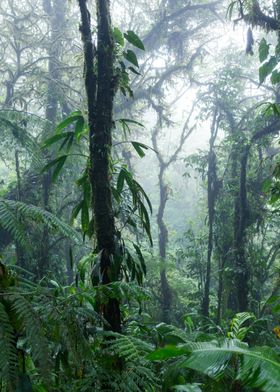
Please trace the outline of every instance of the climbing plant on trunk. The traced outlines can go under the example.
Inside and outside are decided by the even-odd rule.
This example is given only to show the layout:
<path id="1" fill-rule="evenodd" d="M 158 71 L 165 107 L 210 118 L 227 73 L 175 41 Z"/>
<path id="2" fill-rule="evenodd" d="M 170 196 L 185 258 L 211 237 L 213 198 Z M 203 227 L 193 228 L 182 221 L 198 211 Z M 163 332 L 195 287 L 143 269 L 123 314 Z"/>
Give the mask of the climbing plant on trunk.
<path id="1" fill-rule="evenodd" d="M 112 204 L 112 197 L 110 179 L 110 164 L 112 140 L 113 118 L 113 105 L 116 88 L 114 80 L 114 44 L 108 0 L 96 0 L 97 18 L 97 48 L 93 42 L 91 30 L 91 21 L 86 0 L 78 0 L 81 14 L 81 24 L 80 28 L 84 46 L 85 76 L 85 86 L 88 104 L 88 116 L 90 147 L 89 177 L 92 190 L 92 206 L 94 218 L 94 231 L 96 239 L 97 250 L 100 258 L 100 269 L 101 283 L 105 285 L 118 280 L 119 276 L 119 268 L 114 268 L 114 258 L 116 251 L 115 236 L 116 232 Z M 121 328 L 120 308 L 119 302 L 111 297 L 103 307 L 103 315 L 113 331 L 120 332 Z"/>

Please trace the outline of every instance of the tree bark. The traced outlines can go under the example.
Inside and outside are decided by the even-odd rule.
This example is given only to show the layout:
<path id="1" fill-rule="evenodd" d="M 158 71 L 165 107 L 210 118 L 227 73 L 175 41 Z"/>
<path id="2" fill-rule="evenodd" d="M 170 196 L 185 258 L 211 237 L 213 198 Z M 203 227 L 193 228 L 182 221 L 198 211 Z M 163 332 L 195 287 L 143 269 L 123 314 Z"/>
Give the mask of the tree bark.
<path id="1" fill-rule="evenodd" d="M 160 274 L 161 290 L 162 319 L 162 321 L 166 323 L 170 323 L 171 319 L 170 315 L 171 309 L 172 299 L 172 295 L 170 287 L 167 279 L 166 272 L 166 251 L 168 240 L 168 230 L 165 223 L 163 218 L 165 209 L 166 203 L 168 199 L 168 190 L 167 186 L 164 182 L 164 178 L 163 178 L 166 167 L 162 161 L 160 164 L 159 180 L 160 200 L 157 217 L 157 221 L 159 232 L 158 236 L 159 244 L 159 253 L 162 263 Z"/>
<path id="2" fill-rule="evenodd" d="M 213 247 L 213 232 L 215 212 L 215 206 L 218 193 L 218 183 L 216 169 L 216 155 L 214 150 L 214 146 L 217 135 L 218 127 L 218 112 L 215 108 L 211 130 L 211 134 L 209 144 L 208 164 L 207 183 L 208 210 L 208 227 L 209 225 L 208 234 L 207 259 L 206 277 L 205 282 L 204 295 L 202 303 L 202 313 L 205 317 L 209 316 L 210 291 L 211 279 L 211 263 Z"/>
<path id="3" fill-rule="evenodd" d="M 245 252 L 246 236 L 246 229 L 250 223 L 248 221 L 249 212 L 247 203 L 247 168 L 250 149 L 254 143 L 266 136 L 279 132 L 280 128 L 279 120 L 277 119 L 267 126 L 255 133 L 244 147 L 241 155 L 240 172 L 239 193 L 235 205 L 234 241 L 233 246 L 235 261 L 235 275 L 234 279 L 237 295 L 237 306 L 234 310 L 240 312 L 248 310 L 249 282 L 250 275 Z"/>
<path id="4" fill-rule="evenodd" d="M 92 206 L 94 218 L 96 243 L 100 258 L 100 268 L 101 284 L 106 285 L 118 280 L 120 271 L 113 264 L 116 250 L 115 237 L 116 233 L 112 203 L 110 176 L 110 164 L 112 141 L 113 117 L 113 107 L 115 91 L 114 74 L 114 45 L 108 0 L 96 0 L 97 18 L 97 49 L 96 51 L 92 39 L 90 14 L 87 7 L 86 0 L 78 0 L 81 14 L 81 24 L 80 28 L 84 46 L 85 70 L 85 86 L 88 103 L 88 114 L 90 145 L 90 163 L 89 174 L 92 190 Z M 117 299 L 108 299 L 107 303 L 103 304 L 103 315 L 108 324 L 105 328 L 121 333 L 121 319 L 119 303 Z M 97 71 L 93 70 L 96 65 Z"/>
<path id="5" fill-rule="evenodd" d="M 62 39 L 62 33 L 65 21 L 65 0 L 54 0 L 53 4 L 48 0 L 43 0 L 43 7 L 50 20 L 51 31 L 50 44 L 48 52 L 49 57 L 48 66 L 48 74 L 47 97 L 45 117 L 49 124 L 45 132 L 46 137 L 48 133 L 48 129 L 53 130 L 56 124 L 59 100 L 58 82 L 61 80 L 61 73 L 59 64 L 63 50 Z M 50 263 L 50 242 L 49 229 L 45 226 L 43 229 L 43 237 L 40 255 L 38 265 L 38 277 L 42 278 L 48 270 Z M 50 196 L 52 180 L 51 179 L 52 173 L 49 171 L 42 176 L 42 202 L 44 210 L 50 210 Z M 47 152 L 43 155 L 47 156 Z"/>
<path id="6" fill-rule="evenodd" d="M 247 209 L 247 191 L 246 187 L 247 175 L 247 164 L 250 147 L 249 145 L 245 145 L 243 152 L 241 156 L 240 176 L 239 193 L 235 205 L 234 239 L 233 246 L 235 262 L 235 284 L 237 296 L 237 307 L 235 310 L 242 313 L 248 309 L 249 279 L 249 269 L 247 263 L 245 251 L 245 233 L 247 225 L 248 210 Z"/>

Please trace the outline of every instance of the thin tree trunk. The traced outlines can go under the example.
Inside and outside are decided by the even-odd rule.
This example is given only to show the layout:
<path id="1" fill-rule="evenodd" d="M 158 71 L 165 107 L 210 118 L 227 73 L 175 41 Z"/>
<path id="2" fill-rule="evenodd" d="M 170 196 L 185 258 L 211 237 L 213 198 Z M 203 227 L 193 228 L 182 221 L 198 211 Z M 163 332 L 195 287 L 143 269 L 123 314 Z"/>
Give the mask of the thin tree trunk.
<path id="1" fill-rule="evenodd" d="M 249 145 L 246 145 L 241 158 L 240 183 L 238 202 L 235 212 L 236 216 L 236 220 L 234 236 L 234 251 L 236 267 L 235 270 L 235 280 L 237 295 L 237 302 L 238 306 L 237 311 L 242 312 L 246 311 L 248 308 L 249 280 L 249 269 L 247 263 L 245 252 L 245 232 L 247 224 L 247 218 L 248 214 L 247 207 L 247 192 L 246 187 L 247 169 L 247 165 L 249 150 Z"/>
<path id="2" fill-rule="evenodd" d="M 19 151 L 17 150 L 16 149 L 15 154 L 16 171 L 17 183 L 17 201 L 21 201 L 22 192 L 21 189 L 21 177 L 20 170 Z M 23 250 L 19 242 L 17 240 L 16 243 L 16 257 L 17 263 L 20 267 L 25 268 L 25 266 Z M 20 217 L 17 218 L 20 219 Z"/>
<path id="3" fill-rule="evenodd" d="M 202 305 L 202 313 L 205 317 L 209 316 L 210 291 L 211 279 L 211 263 L 213 247 L 213 231 L 215 211 L 215 205 L 218 193 L 218 184 L 216 170 L 216 155 L 214 149 L 214 144 L 217 136 L 218 126 L 217 119 L 218 113 L 217 108 L 214 113 L 213 120 L 211 128 L 211 134 L 209 144 L 208 164 L 207 183 L 208 207 L 208 223 L 209 227 L 208 234 L 207 259 L 206 277 L 205 282 L 204 295 Z"/>
<path id="4" fill-rule="evenodd" d="M 160 273 L 161 293 L 162 320 L 163 321 L 170 324 L 171 318 L 171 314 L 172 295 L 170 287 L 167 279 L 166 272 L 166 251 L 168 240 L 168 230 L 165 223 L 163 218 L 165 209 L 166 203 L 168 199 L 168 189 L 165 183 L 163 177 L 166 166 L 162 163 L 160 165 L 159 182 L 160 200 L 157 217 L 157 221 L 159 232 L 158 236 L 159 240 L 159 253 L 161 260 L 162 264 Z"/>
<path id="5" fill-rule="evenodd" d="M 59 99 L 58 83 L 61 79 L 61 73 L 59 63 L 63 50 L 62 42 L 61 38 L 65 21 L 65 0 L 54 0 L 52 5 L 50 0 L 43 0 L 43 7 L 50 20 L 51 31 L 50 44 L 48 52 L 49 57 L 48 66 L 48 75 L 47 98 L 45 117 L 48 122 L 47 128 L 45 132 L 47 136 L 48 129 L 53 130 L 56 124 Z M 50 256 L 49 252 L 50 246 L 50 241 L 49 230 L 46 225 L 43 229 L 43 238 L 40 257 L 38 265 L 38 275 L 41 279 L 45 274 L 49 267 L 50 261 Z M 42 194 L 43 208 L 50 211 L 51 174 L 51 171 L 49 171 L 42 176 Z"/>

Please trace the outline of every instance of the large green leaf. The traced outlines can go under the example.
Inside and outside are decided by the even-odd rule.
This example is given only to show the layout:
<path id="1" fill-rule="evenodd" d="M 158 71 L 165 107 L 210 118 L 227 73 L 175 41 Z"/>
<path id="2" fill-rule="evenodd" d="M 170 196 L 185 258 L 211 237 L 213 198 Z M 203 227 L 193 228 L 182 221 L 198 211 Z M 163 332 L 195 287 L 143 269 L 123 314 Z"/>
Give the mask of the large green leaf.
<path id="1" fill-rule="evenodd" d="M 267 77 L 267 76 L 271 74 L 273 70 L 276 66 L 277 64 L 277 60 L 275 56 L 273 56 L 259 68 L 259 79 L 260 83 L 263 83 Z"/>
<path id="2" fill-rule="evenodd" d="M 142 41 L 137 34 L 133 31 L 130 30 L 126 32 L 128 33 L 124 33 L 124 36 L 127 41 L 136 47 L 142 50 L 146 50 L 145 49 L 144 45 Z"/>
<path id="3" fill-rule="evenodd" d="M 53 160 L 43 167 L 42 172 L 45 172 L 51 169 L 52 168 L 54 168 L 52 176 L 52 181 L 55 181 L 60 173 L 67 159 L 68 155 L 62 155 Z"/>
<path id="4" fill-rule="evenodd" d="M 136 54 L 131 50 L 129 48 L 124 54 L 125 59 L 131 63 L 138 68 L 139 66 Z"/>
<path id="5" fill-rule="evenodd" d="M 201 387 L 200 389 L 199 384 L 186 384 L 184 385 L 178 385 L 173 387 L 172 389 L 177 392 L 202 392 Z"/>
<path id="6" fill-rule="evenodd" d="M 60 132 L 68 126 L 77 121 L 81 119 L 83 119 L 83 115 L 81 111 L 78 111 L 71 113 L 69 116 L 60 123 L 58 125 L 56 128 L 56 132 L 58 133 Z"/>
<path id="7" fill-rule="evenodd" d="M 181 357 L 177 365 L 179 368 L 189 368 L 207 375 L 210 377 L 217 378 L 223 375 L 226 368 L 230 365 L 232 358 L 239 357 L 237 379 L 241 380 L 243 384 L 259 389 L 264 392 L 279 392 L 280 380 L 280 365 L 279 358 L 272 349 L 264 347 L 251 349 L 244 343 L 236 339 L 226 339 L 220 342 L 216 341 L 208 342 L 191 342 L 176 346 L 168 346 L 148 355 L 147 359 L 154 360 L 160 360 Z"/>
<path id="8" fill-rule="evenodd" d="M 113 31 L 113 35 L 116 42 L 117 43 L 122 47 L 123 47 L 125 42 L 124 40 L 124 36 L 122 32 L 116 27 L 114 27 Z"/>
<path id="9" fill-rule="evenodd" d="M 266 60 L 268 56 L 269 52 L 269 46 L 264 38 L 261 39 L 259 46 L 259 58 L 260 62 L 262 62 Z"/>

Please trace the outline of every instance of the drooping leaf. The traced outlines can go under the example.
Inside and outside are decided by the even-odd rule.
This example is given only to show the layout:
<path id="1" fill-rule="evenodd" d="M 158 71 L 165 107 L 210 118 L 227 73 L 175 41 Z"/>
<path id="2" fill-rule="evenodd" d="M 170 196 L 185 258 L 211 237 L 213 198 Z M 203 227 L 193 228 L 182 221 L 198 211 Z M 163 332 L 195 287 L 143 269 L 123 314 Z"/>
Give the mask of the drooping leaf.
<path id="1" fill-rule="evenodd" d="M 148 150 L 149 148 L 149 147 L 142 143 L 137 142 L 133 141 L 135 142 L 131 142 L 132 145 L 141 159 L 142 158 L 145 156 L 145 152 L 142 150 Z"/>
<path id="2" fill-rule="evenodd" d="M 268 75 L 270 75 L 277 64 L 277 60 L 275 56 L 273 56 L 259 68 L 259 80 L 261 85 L 264 82 Z"/>
<path id="3" fill-rule="evenodd" d="M 81 212 L 81 219 L 82 229 L 85 234 L 88 230 L 89 226 L 89 211 L 87 203 L 83 200 Z"/>
<path id="4" fill-rule="evenodd" d="M 127 41 L 136 47 L 142 50 L 146 50 L 145 49 L 144 45 L 142 41 L 137 34 L 133 31 L 130 30 L 126 32 L 128 33 L 124 33 L 124 36 Z"/>
<path id="5" fill-rule="evenodd" d="M 116 27 L 114 27 L 113 31 L 113 35 L 116 42 L 122 47 L 123 47 L 125 42 L 124 40 L 124 36 L 120 29 Z"/>
<path id="6" fill-rule="evenodd" d="M 55 159 L 46 165 L 45 166 L 42 170 L 42 172 L 44 172 L 50 170 L 51 168 L 55 168 L 54 169 L 52 176 L 52 181 L 54 182 L 57 178 L 61 171 L 65 163 L 68 156 L 69 155 L 63 155 Z"/>
<path id="7" fill-rule="evenodd" d="M 146 264 L 142 253 L 141 250 L 137 244 L 133 243 L 133 245 L 135 249 L 139 259 L 141 266 L 142 272 L 143 270 L 143 272 L 145 276 L 147 272 L 146 269 Z"/>
<path id="8" fill-rule="evenodd" d="M 259 59 L 261 63 L 267 59 L 269 52 L 269 46 L 264 38 L 262 38 L 259 45 Z"/>
<path id="9" fill-rule="evenodd" d="M 139 68 L 139 65 L 136 54 L 132 50 L 128 49 L 124 54 L 125 59 L 131 63 L 138 68 Z"/>
<path id="10" fill-rule="evenodd" d="M 82 117 L 78 119 L 75 126 L 75 136 L 77 139 L 79 141 L 84 131 L 85 121 L 84 117 Z"/>
<path id="11" fill-rule="evenodd" d="M 274 70 L 271 75 L 271 83 L 274 85 L 280 83 L 280 72 L 278 70 Z"/>
<path id="12" fill-rule="evenodd" d="M 45 140 L 42 145 L 42 148 L 45 148 L 50 146 L 58 141 L 59 141 L 63 139 L 67 139 L 69 135 L 68 132 L 64 132 L 66 133 L 62 133 L 56 134 Z"/>
<path id="13" fill-rule="evenodd" d="M 77 111 L 70 114 L 70 115 L 59 124 L 58 125 L 56 128 L 56 132 L 59 133 L 68 126 L 72 124 L 76 121 L 82 118 L 83 118 L 82 112 L 81 111 Z"/>

